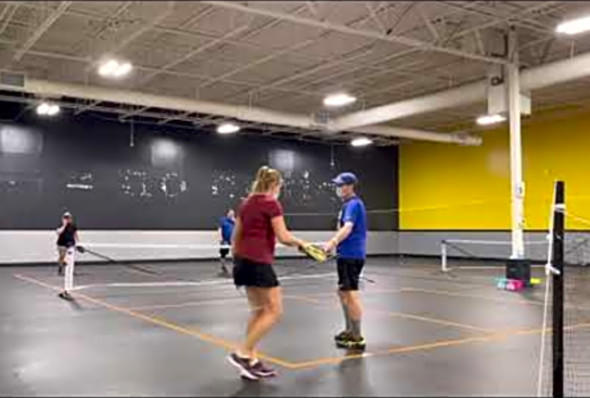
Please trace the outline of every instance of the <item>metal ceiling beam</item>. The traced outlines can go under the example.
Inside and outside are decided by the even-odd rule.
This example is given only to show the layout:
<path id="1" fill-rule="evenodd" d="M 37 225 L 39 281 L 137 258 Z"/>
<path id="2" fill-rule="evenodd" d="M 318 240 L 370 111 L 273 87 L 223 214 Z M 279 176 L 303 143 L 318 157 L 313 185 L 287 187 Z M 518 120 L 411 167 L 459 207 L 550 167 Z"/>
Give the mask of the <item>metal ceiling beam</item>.
<path id="1" fill-rule="evenodd" d="M 230 2 L 210 1 L 202 1 L 204 3 L 228 9 L 231 9 L 248 13 L 270 17 L 298 24 L 317 28 L 330 30 L 342 33 L 370 39 L 400 44 L 425 50 L 448 54 L 479 61 L 496 64 L 504 64 L 507 62 L 501 59 L 483 56 L 455 49 L 439 46 L 411 38 L 376 32 L 356 29 L 344 25 L 323 21 L 319 21 L 302 17 L 295 16 L 271 10 L 251 7 L 237 3 Z"/>
<path id="2" fill-rule="evenodd" d="M 296 51 L 312 44 L 316 42 L 317 39 L 313 38 L 315 39 L 310 39 L 303 42 L 297 43 L 294 45 L 278 51 L 272 53 L 249 63 L 244 64 L 239 67 L 222 74 L 209 80 L 205 83 L 199 86 L 199 90 L 200 89 L 207 87 L 219 81 L 230 77 L 253 67 L 270 61 L 291 52 Z"/>
<path id="3" fill-rule="evenodd" d="M 160 71 L 164 71 L 172 68 L 184 62 L 198 54 L 206 51 L 222 43 L 227 39 L 237 35 L 241 33 L 247 29 L 249 25 L 242 25 L 219 37 L 185 54 L 181 57 L 162 66 L 158 68 Z M 139 86 L 147 84 L 150 81 L 161 72 L 152 72 L 142 79 L 138 84 Z"/>
<path id="4" fill-rule="evenodd" d="M 152 28 L 156 31 L 169 34 L 176 36 L 182 36 L 190 38 L 204 38 L 215 39 L 216 35 L 207 32 L 195 30 L 194 27 L 191 31 L 187 31 L 177 28 L 173 28 L 157 25 Z M 235 39 L 227 39 L 226 43 L 240 47 L 249 48 L 253 48 L 261 50 L 266 50 L 279 51 L 283 47 L 273 47 L 263 46 L 254 42 L 246 40 L 242 37 Z M 100 20 L 105 18 L 95 14 L 79 10 L 67 9 L 66 14 L 79 17 Z M 331 59 L 320 55 L 304 54 L 290 54 L 296 59 L 319 61 L 325 62 Z M 383 71 L 388 68 L 382 68 L 374 66 L 375 63 L 365 64 L 361 64 L 354 62 L 343 60 L 342 64 L 350 64 L 359 67 L 363 66 L 370 70 L 379 71 Z M 27 7 L 38 9 L 47 9 L 47 7 L 37 3 L 31 2 L 27 3 L 9 2 L 8 3 L 22 4 Z M 412 49 L 413 53 L 421 50 Z M 133 4 L 130 1 L 128 5 Z"/>
<path id="5" fill-rule="evenodd" d="M 204 80 L 213 79 L 216 77 L 192 73 L 167 70 L 164 70 L 143 65 L 134 64 L 134 69 L 139 70 L 143 70 L 147 72 L 157 72 L 172 76 L 188 78 L 198 80 Z M 35 50 L 29 50 L 28 54 L 46 58 L 52 58 L 87 64 L 91 64 L 95 61 L 86 57 L 44 52 Z M 288 89 L 289 88 L 274 87 L 269 90 L 285 93 L 295 93 L 303 95 L 316 96 L 323 96 L 323 93 L 308 90 Z M 245 81 L 223 78 L 220 81 L 232 84 L 255 88 L 259 87 L 260 84 Z M 0 39 L 0 44 L 12 45 L 12 42 Z"/>
<path id="6" fill-rule="evenodd" d="M 288 81 L 303 76 L 307 75 L 312 72 L 328 67 L 336 66 L 331 59 L 329 60 L 322 60 L 322 63 L 295 73 L 288 76 Z M 301 45 L 295 44 L 291 52 L 304 47 L 326 36 L 331 33 L 328 29 L 320 33 L 317 37 L 303 42 Z M 368 15 L 356 19 L 348 23 L 348 26 L 370 19 L 372 15 Z M 251 90 L 246 92 L 243 91 L 233 95 L 234 97 L 246 94 L 251 98 L 259 90 Z M 350 63 L 345 57 L 350 54 L 342 54 L 337 63 Z M 300 6 L 291 13 L 297 15 L 302 10 L 306 8 Z M 280 78 L 270 84 L 281 84 L 286 82 Z M 283 22 L 279 19 L 273 19 L 275 24 Z M 381 10 L 382 6 L 376 11 L 374 11 L 375 16 L 377 16 L 377 12 Z M 371 48 L 373 44 L 362 48 Z M 353 53 L 360 51 L 358 49 L 350 53 Z M 282 50 L 278 50 L 279 53 L 282 53 Z M 243 68 L 237 68 L 241 70 Z"/>
<path id="7" fill-rule="evenodd" d="M 378 77 L 383 75 L 396 74 L 403 76 L 418 77 L 421 81 L 422 79 L 435 80 L 442 80 L 443 78 L 435 73 L 429 73 L 411 72 L 405 68 L 412 67 L 411 63 L 410 65 L 403 65 L 402 68 L 393 68 L 384 71 L 357 77 L 349 80 L 343 80 L 338 84 L 344 87 L 352 87 L 362 81 L 368 79 Z M 326 76 L 306 82 L 296 88 L 299 90 L 305 88 L 303 87 L 313 86 L 328 80 L 334 79 L 344 75 L 350 74 L 363 69 L 364 68 L 359 67 Z M 375 91 L 380 92 L 388 89 L 382 87 L 377 90 L 362 91 L 362 96 L 366 97 L 374 94 Z M 272 98 L 276 97 L 277 93 L 273 93 L 258 99 L 258 101 L 268 101 Z M 406 80 L 402 83 L 397 83 L 392 87 L 396 88 L 399 86 L 405 86 L 413 83 L 413 80 Z M 305 92 L 295 92 L 296 96 L 307 95 Z M 449 78 L 444 78 L 446 82 Z M 384 62 L 382 59 L 378 62 Z"/>
<path id="8" fill-rule="evenodd" d="M 389 55 L 384 58 L 372 62 L 367 65 L 357 65 L 353 68 L 330 76 L 317 79 L 312 82 L 306 83 L 298 88 L 306 87 L 336 77 L 364 69 L 369 69 L 373 68 L 377 70 L 376 72 L 361 78 L 356 78 L 352 80 L 342 82 L 341 85 L 346 86 L 368 78 L 373 78 L 377 76 L 389 74 L 399 70 L 397 69 L 375 67 L 378 65 L 400 57 L 409 55 L 422 51 L 418 49 L 414 48 Z M 271 83 L 273 87 L 295 79 L 310 74 L 310 70 L 306 69 L 299 73 L 292 74 L 285 80 L 279 80 Z M 319 65 L 318 69 L 312 68 L 311 72 L 316 72 L 319 70 L 330 67 L 337 66 L 338 63 L 329 63 Z M 263 102 L 275 97 L 277 95 L 271 94 L 257 99 L 258 101 Z M 356 64 L 345 60 L 340 60 L 339 63 L 345 64 Z M 426 78 L 441 78 L 433 74 L 428 74 Z M 256 91 L 249 91 L 248 94 L 251 95 Z M 404 15 L 410 8 L 406 8 Z M 268 87 L 262 86 L 261 89 L 265 89 Z M 361 19 L 366 19 L 371 17 L 369 16 Z M 236 94 L 241 96 L 243 92 Z M 439 39 L 444 39 L 444 36 Z M 303 96 L 305 93 L 301 93 Z"/>
<path id="9" fill-rule="evenodd" d="M 430 20 L 426 15 L 423 10 L 421 6 L 426 3 L 422 3 L 418 5 L 418 13 L 420 16 L 424 24 L 427 28 L 431 35 L 434 42 L 436 42 L 441 39 L 440 38 L 440 34 L 439 33 Z"/>
<path id="10" fill-rule="evenodd" d="M 139 37 L 154 27 L 158 23 L 162 21 L 170 15 L 174 9 L 176 1 L 168 1 L 167 4 L 166 10 L 160 14 L 150 22 L 142 26 L 118 44 L 112 49 L 106 52 L 106 54 L 115 55 L 121 51 Z M 129 2 L 130 4 L 120 7 L 115 14 L 118 15 L 128 8 L 132 2 Z M 98 61 L 98 59 L 94 62 L 88 63 L 85 69 L 87 72 Z M 76 111 L 76 116 L 91 108 L 81 108 Z M 96 106 L 99 102 L 94 102 L 88 106 Z M 112 17 L 107 18 L 111 19 Z"/>
<path id="11" fill-rule="evenodd" d="M 57 8 L 53 11 L 51 15 L 44 20 L 42 24 L 38 27 L 22 46 L 15 54 L 12 60 L 18 62 L 26 53 L 30 48 L 32 48 L 43 35 L 64 13 L 67 9 L 72 3 L 71 1 L 62 1 Z"/>
<path id="12" fill-rule="evenodd" d="M 8 12 L 12 10 L 14 6 L 12 4 L 6 3 L 3 8 L 2 11 L 2 13 L 0 13 L 0 20 L 1 22 L 4 18 L 8 13 Z"/>
<path id="13" fill-rule="evenodd" d="M 145 33 L 151 30 L 154 26 L 158 24 L 167 18 L 174 10 L 175 5 L 177 1 L 168 1 L 166 8 L 163 12 L 159 13 L 158 16 L 151 21 L 141 27 L 121 41 L 113 48 L 106 52 L 109 54 L 116 54 L 120 52 L 132 42 L 139 37 Z"/>
<path id="14" fill-rule="evenodd" d="M 364 5 L 368 12 L 370 17 L 372 20 L 377 26 L 377 31 L 382 32 L 386 32 L 386 28 L 385 27 L 379 18 L 372 6 L 372 3 L 366 3 L 365 1 Z"/>
<path id="15" fill-rule="evenodd" d="M 452 39 L 460 38 L 471 33 L 496 26 L 504 23 L 508 23 L 533 12 L 537 12 L 560 3 L 559 1 L 544 1 L 539 4 L 530 7 L 506 17 L 499 17 L 486 14 L 482 16 L 493 19 L 490 22 L 479 24 L 471 28 L 466 29 L 453 35 Z M 446 5 L 457 8 L 464 12 L 481 15 L 482 14 L 472 9 L 460 5 L 454 4 L 451 2 L 445 2 Z"/>
<path id="16" fill-rule="evenodd" d="M 214 40 L 193 50 L 179 58 L 161 67 L 156 71 L 150 73 L 139 81 L 135 86 L 138 87 L 146 84 L 163 71 L 170 69 L 186 61 L 192 57 L 213 47 L 223 42 L 224 38 L 233 36 L 247 29 L 249 25 L 243 25 L 229 32 L 225 35 Z M 124 120 L 125 118 L 140 114 L 151 107 L 146 106 L 139 109 L 131 111 L 120 117 L 120 120 Z"/>
<path id="17" fill-rule="evenodd" d="M 439 92 L 376 107 L 366 110 L 349 114 L 339 118 L 330 124 L 329 129 L 335 131 L 354 129 L 364 126 L 376 124 L 429 112 L 461 106 L 486 100 L 488 83 L 485 79 L 478 82 Z M 590 52 L 582 55 L 521 71 L 521 89 L 526 92 L 577 79 L 590 76 Z"/>
<path id="18" fill-rule="evenodd" d="M 0 36 L 4 33 L 6 29 L 12 20 L 12 19 L 18 10 L 21 4 L 22 3 L 19 3 L 15 4 L 7 4 L 7 9 L 10 5 L 12 7 L 9 14 L 8 14 L 0 27 Z"/>

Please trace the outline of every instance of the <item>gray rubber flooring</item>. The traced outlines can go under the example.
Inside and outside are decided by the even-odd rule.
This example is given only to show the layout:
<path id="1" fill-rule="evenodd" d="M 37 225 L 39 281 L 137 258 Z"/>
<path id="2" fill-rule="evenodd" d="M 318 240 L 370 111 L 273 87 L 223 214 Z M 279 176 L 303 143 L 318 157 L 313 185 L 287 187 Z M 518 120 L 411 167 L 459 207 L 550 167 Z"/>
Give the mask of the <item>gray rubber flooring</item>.
<path id="1" fill-rule="evenodd" d="M 519 293 L 496 290 L 494 277 L 504 274 L 501 264 L 496 268 L 463 268 L 444 275 L 435 259 L 370 258 L 364 271 L 363 296 L 366 314 L 363 325 L 368 344 L 365 354 L 348 353 L 333 346 L 332 335 L 341 330 L 342 316 L 335 294 L 336 284 L 335 265 L 331 263 L 314 266 L 303 260 L 282 260 L 276 268 L 283 286 L 285 313 L 280 323 L 263 341 L 260 348 L 266 360 L 280 371 L 279 377 L 261 382 L 242 381 L 224 357 L 243 334 L 249 310 L 243 292 L 236 290 L 230 281 L 217 277 L 218 265 L 214 262 L 135 264 L 141 268 L 118 265 L 77 265 L 76 283 L 86 287 L 77 292 L 73 303 L 55 297 L 62 281 L 51 267 L 0 267 L 0 395 L 7 396 L 264 396 L 527 395 L 536 395 L 543 306 L 543 287 Z M 462 266 L 483 264 L 462 262 Z"/>

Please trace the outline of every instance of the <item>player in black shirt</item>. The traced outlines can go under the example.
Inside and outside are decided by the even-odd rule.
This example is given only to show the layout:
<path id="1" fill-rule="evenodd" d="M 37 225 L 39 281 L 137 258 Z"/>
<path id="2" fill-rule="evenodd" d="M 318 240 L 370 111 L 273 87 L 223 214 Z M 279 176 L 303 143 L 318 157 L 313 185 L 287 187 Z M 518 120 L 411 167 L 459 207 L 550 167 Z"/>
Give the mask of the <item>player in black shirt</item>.
<path id="1" fill-rule="evenodd" d="M 58 237 L 57 241 L 58 255 L 58 275 L 63 275 L 64 269 L 66 265 L 66 256 L 68 249 L 76 245 L 78 238 L 77 228 L 74 222 L 71 213 L 65 212 L 62 218 L 62 224 L 56 231 Z"/>

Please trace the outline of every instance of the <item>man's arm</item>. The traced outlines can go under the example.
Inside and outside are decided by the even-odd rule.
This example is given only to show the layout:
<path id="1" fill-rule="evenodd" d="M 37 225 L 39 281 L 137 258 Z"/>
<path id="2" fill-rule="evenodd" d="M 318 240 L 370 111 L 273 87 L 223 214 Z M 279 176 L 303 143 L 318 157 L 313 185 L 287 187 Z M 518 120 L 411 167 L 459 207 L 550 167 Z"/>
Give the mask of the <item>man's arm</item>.
<path id="1" fill-rule="evenodd" d="M 352 221 L 347 221 L 336 233 L 326 244 L 324 250 L 329 253 L 333 251 L 337 245 L 348 237 L 352 231 L 354 224 Z"/>
<path id="2" fill-rule="evenodd" d="M 353 204 L 354 205 L 349 205 L 344 209 L 344 213 L 342 217 L 343 226 L 338 229 L 336 233 L 324 246 L 324 250 L 329 253 L 333 251 L 337 247 L 339 243 L 346 239 L 351 233 L 358 215 L 359 209 L 357 205 Z"/>

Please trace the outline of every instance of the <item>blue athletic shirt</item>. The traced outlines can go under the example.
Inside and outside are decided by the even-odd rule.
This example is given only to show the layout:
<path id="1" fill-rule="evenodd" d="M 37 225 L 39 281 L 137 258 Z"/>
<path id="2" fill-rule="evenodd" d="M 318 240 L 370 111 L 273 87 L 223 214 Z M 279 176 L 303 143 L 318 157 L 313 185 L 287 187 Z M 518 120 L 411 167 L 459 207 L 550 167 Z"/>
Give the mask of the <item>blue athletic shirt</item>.
<path id="1" fill-rule="evenodd" d="M 220 219 L 220 225 L 222 236 L 222 243 L 227 244 L 231 244 L 231 240 L 235 224 L 234 220 L 226 216 L 225 216 Z"/>
<path id="2" fill-rule="evenodd" d="M 338 257 L 352 259 L 365 259 L 366 255 L 366 234 L 367 230 L 366 223 L 366 210 L 363 202 L 357 195 L 345 201 L 338 217 L 339 229 L 347 222 L 352 222 L 353 226 L 352 230 L 348 237 L 338 244 L 337 251 Z"/>

